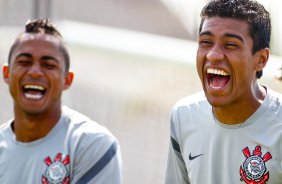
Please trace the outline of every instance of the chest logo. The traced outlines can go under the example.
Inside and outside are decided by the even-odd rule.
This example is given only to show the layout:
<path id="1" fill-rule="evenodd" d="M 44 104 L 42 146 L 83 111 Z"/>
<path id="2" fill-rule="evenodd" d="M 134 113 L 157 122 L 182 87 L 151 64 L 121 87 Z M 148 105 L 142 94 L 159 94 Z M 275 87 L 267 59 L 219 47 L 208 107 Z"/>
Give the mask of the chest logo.
<path id="1" fill-rule="evenodd" d="M 261 147 L 262 146 L 256 146 L 254 150 L 252 156 L 248 147 L 247 147 L 242 150 L 243 153 L 246 158 L 245 162 L 243 164 L 240 168 L 240 174 L 241 178 L 240 180 L 245 182 L 247 184 L 266 184 L 266 183 L 269 179 L 269 173 L 267 170 L 265 163 L 266 162 L 272 158 L 272 155 L 268 152 L 262 156 Z"/>
<path id="2" fill-rule="evenodd" d="M 48 166 L 46 170 L 44 175 L 42 175 L 42 184 L 69 184 L 70 182 L 69 169 L 68 171 L 67 165 L 69 164 L 70 160 L 69 155 L 65 156 L 65 158 L 62 158 L 62 154 L 60 153 L 58 153 L 52 162 L 51 158 L 49 156 L 44 159 L 45 164 Z"/>
<path id="3" fill-rule="evenodd" d="M 200 154 L 198 155 L 192 156 L 190 152 L 189 156 L 189 160 L 193 160 L 198 157 L 202 156 L 204 154 Z"/>

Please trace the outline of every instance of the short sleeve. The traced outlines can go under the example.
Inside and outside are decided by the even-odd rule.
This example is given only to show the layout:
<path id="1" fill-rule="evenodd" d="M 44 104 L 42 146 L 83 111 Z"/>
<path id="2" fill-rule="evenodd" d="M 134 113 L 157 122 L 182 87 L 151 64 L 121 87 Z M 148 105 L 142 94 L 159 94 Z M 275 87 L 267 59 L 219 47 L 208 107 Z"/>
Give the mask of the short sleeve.
<path id="1" fill-rule="evenodd" d="M 92 132 L 91 129 L 93 127 L 89 127 L 83 131 L 78 131 L 76 134 L 77 139 L 75 139 L 73 147 L 76 149 L 73 152 L 73 167 L 71 183 L 76 184 L 104 184 L 108 183 L 115 184 L 122 184 L 122 166 L 120 146 L 116 138 L 111 135 L 108 131 L 96 131 Z"/>
<path id="2" fill-rule="evenodd" d="M 176 138 L 178 137 L 176 131 L 176 122 L 175 111 L 172 111 L 171 119 L 170 134 L 170 140 L 168 157 L 166 170 L 164 184 L 190 184 L 188 177 L 188 175 L 185 163 L 182 157 L 181 150 L 178 139 Z"/>

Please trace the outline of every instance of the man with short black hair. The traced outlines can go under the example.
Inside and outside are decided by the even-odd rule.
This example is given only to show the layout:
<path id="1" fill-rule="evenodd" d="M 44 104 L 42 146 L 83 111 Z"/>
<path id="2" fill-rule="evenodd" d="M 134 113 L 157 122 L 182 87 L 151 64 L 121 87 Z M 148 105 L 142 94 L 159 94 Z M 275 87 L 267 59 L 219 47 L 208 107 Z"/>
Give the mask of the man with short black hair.
<path id="1" fill-rule="evenodd" d="M 211 0 L 203 9 L 201 13 L 201 22 L 199 30 L 197 57 L 197 70 L 203 86 L 203 91 L 180 100 L 174 107 L 171 114 L 171 140 L 165 180 L 164 184 L 235 184 L 239 183 L 254 184 L 277 184 L 282 182 L 282 141 L 282 99 L 281 95 L 258 83 L 258 79 L 262 76 L 262 72 L 267 63 L 270 53 L 269 47 L 271 30 L 271 23 L 269 14 L 261 4 L 252 0 Z"/>
<path id="2" fill-rule="evenodd" d="M 91 120 L 80 113 L 66 107 L 62 107 L 61 98 L 63 91 L 68 89 L 72 83 L 74 75 L 69 69 L 70 64 L 68 51 L 63 42 L 63 39 L 60 33 L 48 19 L 40 19 L 28 22 L 23 33 L 19 34 L 11 48 L 9 53 L 8 64 L 3 65 L 3 73 L 4 81 L 8 84 L 10 92 L 14 102 L 14 118 L 0 127 L 0 183 L 10 184 L 21 183 L 33 184 L 37 183 L 50 184 L 66 184 L 70 183 L 81 184 L 91 183 L 96 184 L 121 184 L 121 161 L 120 148 L 116 139 L 107 129 Z"/>

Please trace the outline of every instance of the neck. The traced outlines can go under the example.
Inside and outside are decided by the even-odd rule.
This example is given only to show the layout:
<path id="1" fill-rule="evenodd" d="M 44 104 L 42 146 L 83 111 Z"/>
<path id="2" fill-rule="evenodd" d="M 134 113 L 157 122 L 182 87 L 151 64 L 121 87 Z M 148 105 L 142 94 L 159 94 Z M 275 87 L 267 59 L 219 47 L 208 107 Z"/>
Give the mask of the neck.
<path id="1" fill-rule="evenodd" d="M 31 142 L 46 136 L 52 129 L 57 123 L 59 121 L 61 114 L 61 109 L 54 109 L 50 112 L 45 112 L 43 115 L 42 113 L 38 114 L 34 114 L 26 113 L 15 110 L 15 118 L 13 124 L 13 130 L 16 136 L 17 141 L 26 142 Z"/>
<path id="2" fill-rule="evenodd" d="M 214 115 L 217 119 L 219 121 L 222 123 L 227 124 L 239 124 L 243 123 L 259 108 L 263 101 L 266 95 L 266 89 L 262 86 L 257 85 L 254 89 L 254 95 L 247 98 L 250 100 L 245 100 L 239 103 L 235 103 L 222 107 L 213 107 L 212 106 Z"/>

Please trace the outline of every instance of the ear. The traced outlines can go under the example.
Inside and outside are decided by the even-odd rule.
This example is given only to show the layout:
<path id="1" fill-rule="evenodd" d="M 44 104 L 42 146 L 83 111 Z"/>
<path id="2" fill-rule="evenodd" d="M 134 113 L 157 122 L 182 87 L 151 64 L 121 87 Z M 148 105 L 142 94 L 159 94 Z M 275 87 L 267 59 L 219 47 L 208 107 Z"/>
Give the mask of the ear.
<path id="1" fill-rule="evenodd" d="M 256 71 L 260 71 L 263 70 L 263 69 L 266 65 L 268 61 L 270 53 L 270 52 L 269 48 L 265 48 L 260 50 L 256 53 L 256 54 L 258 58 L 257 58 L 256 62 L 257 60 L 256 65 Z"/>
<path id="2" fill-rule="evenodd" d="M 7 63 L 6 62 L 3 66 L 2 70 L 3 76 L 4 81 L 8 84 L 9 84 L 9 67 Z"/>
<path id="3" fill-rule="evenodd" d="M 65 90 L 67 90 L 71 85 L 73 81 L 74 76 L 74 72 L 73 71 L 69 71 L 65 74 L 64 89 Z"/>

